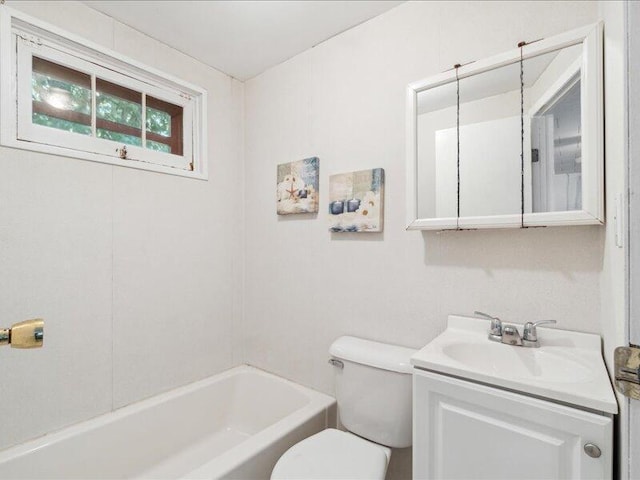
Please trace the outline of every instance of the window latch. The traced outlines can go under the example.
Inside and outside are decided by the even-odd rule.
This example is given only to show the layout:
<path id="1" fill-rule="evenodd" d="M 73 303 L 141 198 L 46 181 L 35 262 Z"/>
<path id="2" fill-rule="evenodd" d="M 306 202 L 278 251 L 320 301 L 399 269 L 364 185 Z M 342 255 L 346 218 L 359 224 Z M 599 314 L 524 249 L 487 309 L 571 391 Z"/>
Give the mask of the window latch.
<path id="1" fill-rule="evenodd" d="M 118 154 L 120 159 L 127 159 L 127 153 L 126 145 L 121 148 L 117 148 L 116 151 Z"/>

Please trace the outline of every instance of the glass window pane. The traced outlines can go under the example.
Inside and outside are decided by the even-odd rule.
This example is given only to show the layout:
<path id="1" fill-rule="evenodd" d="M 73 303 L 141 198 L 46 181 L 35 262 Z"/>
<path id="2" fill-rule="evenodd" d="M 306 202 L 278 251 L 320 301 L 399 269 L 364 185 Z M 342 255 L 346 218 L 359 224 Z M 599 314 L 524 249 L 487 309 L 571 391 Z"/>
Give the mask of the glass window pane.
<path id="1" fill-rule="evenodd" d="M 32 119 L 33 123 L 44 126 L 50 127 L 75 133 L 78 133 L 86 135 L 91 135 L 91 126 L 65 120 L 51 116 L 34 112 Z"/>
<path id="2" fill-rule="evenodd" d="M 147 106 L 147 114 L 146 121 L 147 131 L 158 134 L 165 137 L 171 137 L 171 116 L 167 113 Z"/>
<path id="3" fill-rule="evenodd" d="M 124 144 L 138 146 L 142 146 L 142 141 L 140 137 L 129 135 L 106 129 L 98 128 L 96 132 L 98 138 L 106 139 L 115 141 Z"/>
<path id="4" fill-rule="evenodd" d="M 32 122 L 39 125 L 91 136 L 91 76 L 86 74 L 35 56 L 32 59 L 32 103 L 33 109 Z"/>
<path id="5" fill-rule="evenodd" d="M 177 155 L 182 155 L 183 151 L 183 107 L 178 106 L 148 95 L 146 97 L 146 147 L 153 150 L 160 151 Z"/>
<path id="6" fill-rule="evenodd" d="M 101 79 L 96 79 L 96 115 L 97 137 L 112 140 L 125 144 L 141 146 L 142 142 L 142 93 L 121 86 Z"/>
<path id="7" fill-rule="evenodd" d="M 147 140 L 146 145 L 148 149 L 162 152 L 167 153 L 171 153 L 171 148 L 169 145 L 157 142 L 155 142 L 151 140 Z"/>

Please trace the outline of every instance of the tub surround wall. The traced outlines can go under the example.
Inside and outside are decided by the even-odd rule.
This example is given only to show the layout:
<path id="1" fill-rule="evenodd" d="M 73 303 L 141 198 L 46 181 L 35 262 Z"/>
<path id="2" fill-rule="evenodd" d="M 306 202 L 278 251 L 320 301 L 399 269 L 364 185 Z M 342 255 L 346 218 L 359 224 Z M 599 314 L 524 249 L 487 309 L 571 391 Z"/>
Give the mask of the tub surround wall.
<path id="1" fill-rule="evenodd" d="M 28 351 L 0 349 L 4 388 L 0 395 L 0 410 L 12 413 L 3 421 L 0 449 L 208 376 L 233 366 L 232 343 L 233 319 L 241 314 L 242 243 L 242 206 L 233 198 L 242 198 L 243 84 L 77 2 L 37 2 L 7 1 L 7 5 L 208 89 L 209 160 L 209 182 L 0 147 L 0 317 L 4 324 L 41 315 L 46 320 L 44 349 Z"/>

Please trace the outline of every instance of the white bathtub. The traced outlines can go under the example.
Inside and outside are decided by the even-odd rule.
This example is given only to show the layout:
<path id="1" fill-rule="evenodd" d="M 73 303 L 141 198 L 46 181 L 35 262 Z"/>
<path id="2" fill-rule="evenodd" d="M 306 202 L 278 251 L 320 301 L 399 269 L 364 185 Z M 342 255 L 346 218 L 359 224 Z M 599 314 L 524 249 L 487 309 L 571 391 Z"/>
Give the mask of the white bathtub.
<path id="1" fill-rule="evenodd" d="M 277 459 L 294 443 L 327 427 L 335 416 L 335 402 L 333 398 L 248 366 L 241 366 L 209 378 L 154 397 L 0 452 L 0 479 L 71 478 L 93 479 L 98 478 L 147 478 L 162 479 L 189 478 L 214 479 L 221 478 L 268 479 Z"/>

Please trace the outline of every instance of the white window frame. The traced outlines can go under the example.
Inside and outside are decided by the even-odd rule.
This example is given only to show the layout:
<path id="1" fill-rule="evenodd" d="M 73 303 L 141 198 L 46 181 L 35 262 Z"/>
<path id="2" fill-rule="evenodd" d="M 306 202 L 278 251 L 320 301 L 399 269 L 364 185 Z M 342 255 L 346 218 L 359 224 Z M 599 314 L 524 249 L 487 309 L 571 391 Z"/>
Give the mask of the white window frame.
<path id="1" fill-rule="evenodd" d="M 206 90 L 145 65 L 3 5 L 0 5 L 0 145 L 116 165 L 207 180 L 208 176 L 206 152 Z M 95 85 L 98 78 L 179 106 L 183 108 L 183 155 L 178 155 L 156 151 L 143 147 L 126 145 L 126 159 L 120 158 L 119 150 L 124 144 L 110 140 L 95 137 L 96 125 L 92 122 L 93 137 L 35 124 L 32 120 L 33 105 L 31 95 L 32 61 L 33 55 L 90 75 L 93 89 L 92 112 L 95 112 Z M 143 101 L 142 139 L 147 134 L 144 118 L 146 109 Z"/>

